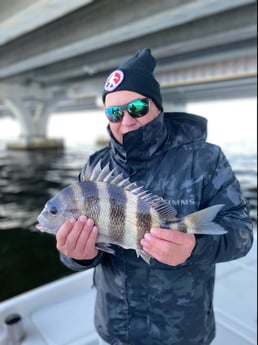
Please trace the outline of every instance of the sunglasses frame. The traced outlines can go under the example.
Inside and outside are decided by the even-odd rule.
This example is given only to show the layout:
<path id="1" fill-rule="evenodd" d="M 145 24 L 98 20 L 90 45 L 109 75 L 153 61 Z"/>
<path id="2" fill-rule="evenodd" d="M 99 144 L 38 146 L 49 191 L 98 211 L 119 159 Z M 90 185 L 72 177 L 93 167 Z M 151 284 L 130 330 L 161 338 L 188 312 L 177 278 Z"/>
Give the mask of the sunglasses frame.
<path id="1" fill-rule="evenodd" d="M 123 105 L 118 106 L 114 106 L 106 107 L 105 109 L 105 113 L 108 119 L 111 123 L 118 123 L 122 121 L 124 114 L 124 110 L 127 110 L 128 113 L 131 117 L 136 118 L 140 118 L 146 115 L 149 111 L 150 104 L 152 101 L 152 99 L 148 97 L 144 97 L 146 98 L 142 98 L 136 99 L 127 103 Z M 131 110 L 127 108 L 136 101 L 146 101 L 146 103 L 147 104 L 143 105 L 147 107 L 147 111 L 143 114 L 141 114 L 131 113 Z M 119 108 L 117 109 L 123 113 L 117 115 L 119 116 L 116 118 L 113 113 L 112 110 L 114 108 Z M 107 111 L 110 109 L 111 111 L 111 115 L 109 115 Z"/>

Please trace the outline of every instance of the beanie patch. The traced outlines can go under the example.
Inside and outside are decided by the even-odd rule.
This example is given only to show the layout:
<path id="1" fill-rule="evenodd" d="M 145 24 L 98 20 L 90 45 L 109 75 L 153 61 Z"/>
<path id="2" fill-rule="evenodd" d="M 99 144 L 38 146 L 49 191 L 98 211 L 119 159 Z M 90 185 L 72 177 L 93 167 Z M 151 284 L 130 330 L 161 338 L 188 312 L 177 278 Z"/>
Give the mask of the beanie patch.
<path id="1" fill-rule="evenodd" d="M 112 72 L 107 79 L 104 87 L 105 91 L 109 92 L 113 91 L 121 84 L 124 79 L 124 75 L 123 71 L 119 70 L 116 70 Z"/>

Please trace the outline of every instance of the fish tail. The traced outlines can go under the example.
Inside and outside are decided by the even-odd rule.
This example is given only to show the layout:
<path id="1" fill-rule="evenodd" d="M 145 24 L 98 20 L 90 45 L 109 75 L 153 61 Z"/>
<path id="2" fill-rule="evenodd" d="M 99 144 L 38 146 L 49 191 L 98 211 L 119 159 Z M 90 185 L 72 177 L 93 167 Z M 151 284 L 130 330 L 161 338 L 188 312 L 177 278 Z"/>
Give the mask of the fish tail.
<path id="1" fill-rule="evenodd" d="M 228 232 L 221 226 L 213 221 L 218 213 L 224 205 L 219 203 L 219 205 L 215 205 L 201 210 L 188 215 L 183 218 L 181 222 L 177 225 L 178 229 L 176 230 L 182 231 L 188 233 L 196 234 L 219 235 L 224 234 Z M 170 227 L 175 229 L 171 223 Z"/>

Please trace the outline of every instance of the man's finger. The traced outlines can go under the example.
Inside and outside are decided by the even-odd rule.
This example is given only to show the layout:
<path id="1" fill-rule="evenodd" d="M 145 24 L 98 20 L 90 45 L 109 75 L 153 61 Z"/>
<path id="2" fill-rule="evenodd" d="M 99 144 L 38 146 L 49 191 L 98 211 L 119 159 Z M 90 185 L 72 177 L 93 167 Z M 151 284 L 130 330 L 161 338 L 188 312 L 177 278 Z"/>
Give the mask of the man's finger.
<path id="1" fill-rule="evenodd" d="M 68 220 L 67 220 L 59 229 L 56 235 L 57 245 L 58 245 L 57 249 L 58 249 L 62 248 L 65 244 L 68 236 L 72 229 L 76 221 L 76 219 L 72 218 Z"/>
<path id="2" fill-rule="evenodd" d="M 164 240 L 175 243 L 176 244 L 182 244 L 185 240 L 186 236 L 188 236 L 189 235 L 175 230 L 164 229 L 158 228 L 152 228 L 150 232 L 151 234 L 152 235 L 163 240 Z"/>

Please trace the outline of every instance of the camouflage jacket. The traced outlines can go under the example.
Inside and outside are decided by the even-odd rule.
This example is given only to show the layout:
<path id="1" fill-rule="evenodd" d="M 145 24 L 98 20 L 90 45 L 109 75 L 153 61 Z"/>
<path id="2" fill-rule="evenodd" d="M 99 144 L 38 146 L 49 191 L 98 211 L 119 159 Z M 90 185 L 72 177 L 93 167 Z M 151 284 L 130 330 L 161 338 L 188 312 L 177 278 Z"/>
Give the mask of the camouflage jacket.
<path id="1" fill-rule="evenodd" d="M 92 155 L 87 163 L 93 166 L 102 158 L 103 165 L 109 162 L 112 168 L 116 167 L 126 175 L 130 176 L 130 180 L 163 197 L 177 209 L 179 217 L 215 204 L 226 204 L 215 220 L 229 232 L 220 236 L 197 236 L 196 246 L 190 258 L 184 263 L 175 267 L 169 266 L 152 259 L 149 265 L 135 255 L 135 251 L 115 247 L 116 255 L 108 254 L 100 251 L 94 261 L 77 261 L 61 255 L 62 262 L 73 270 L 84 270 L 95 266 L 95 284 L 97 291 L 95 314 L 95 322 L 98 333 L 109 343 L 115 345 L 209 345 L 216 334 L 213 310 L 213 294 L 216 263 L 237 259 L 247 254 L 252 244 L 252 227 L 247 203 L 242 196 L 239 184 L 227 160 L 219 147 L 206 142 L 207 127 L 206 118 L 184 113 L 162 113 L 159 117 L 142 127 L 125 135 L 122 146 L 111 136 L 110 145 Z"/>

